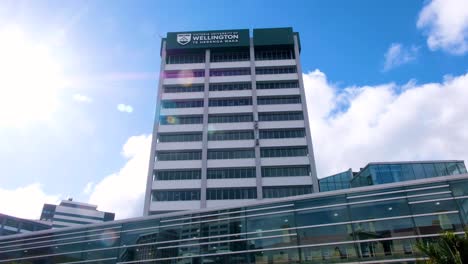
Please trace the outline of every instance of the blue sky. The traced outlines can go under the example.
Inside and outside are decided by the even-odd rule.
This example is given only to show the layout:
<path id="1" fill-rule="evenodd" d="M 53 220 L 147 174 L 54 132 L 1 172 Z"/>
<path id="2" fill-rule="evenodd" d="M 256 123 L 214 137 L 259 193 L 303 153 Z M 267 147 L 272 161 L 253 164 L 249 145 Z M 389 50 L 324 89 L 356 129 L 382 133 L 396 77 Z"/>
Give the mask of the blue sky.
<path id="1" fill-rule="evenodd" d="M 129 181 L 146 171 L 145 154 L 132 150 L 148 142 L 147 135 L 151 133 L 156 103 L 157 73 L 159 69 L 160 36 L 165 36 L 166 32 L 214 29 L 280 27 L 290 26 L 301 34 L 303 71 L 308 75 L 314 113 L 317 126 L 311 125 L 318 159 L 319 173 L 333 173 L 352 167 L 356 169 L 371 161 L 369 157 L 377 157 L 390 160 L 395 159 L 453 158 L 466 159 L 468 154 L 462 150 L 453 151 L 451 135 L 444 135 L 444 127 L 462 129 L 456 122 L 467 121 L 462 112 L 464 95 L 462 88 L 452 92 L 450 86 L 458 80 L 463 83 L 468 69 L 467 49 L 468 11 L 460 1 L 237 1 L 0 1 L 0 32 L 7 27 L 21 31 L 29 46 L 41 45 L 47 47 L 47 53 L 60 68 L 60 77 L 65 81 L 52 96 L 57 104 L 44 120 L 35 116 L 37 110 L 47 103 L 35 105 L 26 121 L 20 124 L 0 121 L 0 198 L 14 201 L 25 210 L 19 211 L 13 207 L 0 206 L 0 211 L 34 218 L 44 200 L 55 200 L 70 196 L 83 201 L 100 202 L 99 185 L 109 176 L 121 176 L 131 161 L 138 157 L 138 172 L 125 174 Z M 337 137 L 344 136 L 336 131 L 363 130 L 360 134 L 372 137 L 381 132 L 373 130 L 392 108 L 406 98 L 402 93 L 408 90 L 421 92 L 420 99 L 431 93 L 426 83 L 434 83 L 455 98 L 447 103 L 434 101 L 429 109 L 439 109 L 439 103 L 453 108 L 432 114 L 441 118 L 430 127 L 441 127 L 411 150 L 391 152 L 373 146 L 363 138 L 351 138 L 340 145 L 333 145 L 321 136 L 326 131 L 333 130 Z M 379 141 L 378 146 L 396 145 L 415 133 L 412 129 L 399 123 L 398 131 Z M 408 116 L 416 116 L 410 123 L 420 124 L 426 131 L 431 119 L 410 107 Z M 360 121 L 367 118 L 350 117 L 356 107 L 363 113 L 372 107 L 376 112 L 362 128 Z M 9 99 L 10 86 L 4 85 L 0 89 L 6 102 L 25 103 L 19 96 Z M 34 98 L 34 104 L 42 100 L 41 86 L 32 84 L 22 96 L 28 97 L 28 91 L 41 94 Z M 15 117 L 11 107 L 2 107 L 0 118 Z M 366 154 L 350 159 L 352 149 L 363 146 Z M 37 203 L 28 207 L 18 199 L 36 199 Z M 105 209 L 113 210 L 111 202 L 101 201 Z M 468 140 L 467 132 L 459 132 L 456 137 Z M 128 146 L 127 155 L 122 155 L 124 143 L 135 143 Z M 131 188 L 127 190 L 115 186 L 116 192 L 131 192 Z M 118 110 L 118 104 L 124 104 L 127 112 Z M 39 184 L 31 189 L 25 188 L 34 183 Z M 37 67 L 48 68 L 39 61 Z M 130 137 L 146 135 L 131 141 Z M 447 19 L 447 9 L 453 15 Z M 135 215 L 136 210 L 123 216 Z M 130 199 L 141 201 L 141 196 Z M 330 166 L 332 158 L 337 161 Z M 87 183 L 90 188 L 84 193 Z"/>

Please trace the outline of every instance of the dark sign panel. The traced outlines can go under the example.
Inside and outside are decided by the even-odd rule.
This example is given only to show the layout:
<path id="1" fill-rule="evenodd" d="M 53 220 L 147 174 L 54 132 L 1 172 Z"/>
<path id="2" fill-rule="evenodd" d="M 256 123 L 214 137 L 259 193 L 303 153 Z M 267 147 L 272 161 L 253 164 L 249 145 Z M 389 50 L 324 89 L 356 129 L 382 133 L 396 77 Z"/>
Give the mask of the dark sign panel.
<path id="1" fill-rule="evenodd" d="M 233 47 L 242 46 L 249 46 L 249 29 L 242 29 L 240 30 L 229 30 L 207 31 L 185 32 L 169 32 L 167 35 L 167 49 L 178 49 L 201 48 Z"/>

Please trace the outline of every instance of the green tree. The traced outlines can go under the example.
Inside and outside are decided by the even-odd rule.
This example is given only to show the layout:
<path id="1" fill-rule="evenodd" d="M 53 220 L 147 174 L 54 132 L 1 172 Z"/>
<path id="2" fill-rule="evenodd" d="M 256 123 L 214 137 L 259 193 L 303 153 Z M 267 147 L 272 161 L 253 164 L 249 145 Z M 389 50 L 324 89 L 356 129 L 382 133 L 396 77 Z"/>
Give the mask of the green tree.
<path id="1" fill-rule="evenodd" d="M 447 232 L 443 233 L 440 237 L 432 241 L 421 241 L 417 243 L 418 249 L 430 258 L 425 263 L 436 264 L 468 264 L 468 232 L 465 231 L 465 235 L 463 236 L 456 235 L 452 232 Z"/>

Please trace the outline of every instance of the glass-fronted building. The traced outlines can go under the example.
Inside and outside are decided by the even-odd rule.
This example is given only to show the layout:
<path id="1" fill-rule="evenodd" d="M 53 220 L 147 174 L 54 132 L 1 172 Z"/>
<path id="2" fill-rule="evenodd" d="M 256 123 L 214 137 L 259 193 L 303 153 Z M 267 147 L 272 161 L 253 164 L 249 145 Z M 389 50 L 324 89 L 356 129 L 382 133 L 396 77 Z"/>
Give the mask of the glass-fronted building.
<path id="1" fill-rule="evenodd" d="M 3 236 L 23 233 L 27 233 L 35 231 L 46 230 L 51 228 L 51 225 L 49 223 L 35 220 L 32 220 L 15 217 L 8 215 L 4 214 L 0 214 L 0 236 Z"/>
<path id="2" fill-rule="evenodd" d="M 414 244 L 421 239 L 433 239 L 448 230 L 461 233 L 468 223 L 468 174 L 462 174 L 355 188 L 254 202 L 245 206 L 178 212 L 83 226 L 42 231 L 29 234 L 0 237 L 0 263 L 180 263 L 254 263 L 259 264 L 298 263 L 412 263 L 424 257 Z"/>
<path id="3" fill-rule="evenodd" d="M 353 173 L 351 169 L 349 169 L 349 170 L 323 178 L 319 179 L 319 186 L 320 192 L 331 191 L 345 189 L 351 188 L 351 184 L 350 184 L 353 177 Z"/>
<path id="4" fill-rule="evenodd" d="M 459 160 L 450 160 L 448 161 L 420 161 L 398 162 L 376 162 L 370 163 L 358 173 L 355 176 L 351 181 L 351 187 L 357 187 L 389 183 L 396 182 L 430 178 L 441 176 L 463 174 L 468 172 L 463 161 Z"/>

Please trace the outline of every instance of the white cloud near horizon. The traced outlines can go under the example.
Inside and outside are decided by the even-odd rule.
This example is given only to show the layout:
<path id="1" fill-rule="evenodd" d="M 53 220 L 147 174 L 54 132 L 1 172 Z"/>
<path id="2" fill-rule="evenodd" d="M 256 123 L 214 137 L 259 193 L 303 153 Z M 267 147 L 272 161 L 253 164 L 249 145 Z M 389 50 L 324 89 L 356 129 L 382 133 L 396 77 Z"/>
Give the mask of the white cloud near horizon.
<path id="1" fill-rule="evenodd" d="M 118 104 L 117 106 L 117 110 L 121 112 L 130 113 L 134 112 L 133 111 L 133 107 L 130 105 L 122 104 Z"/>
<path id="2" fill-rule="evenodd" d="M 0 213 L 28 219 L 39 219 L 41 214 L 44 203 L 59 204 L 61 195 L 51 195 L 46 193 L 43 189 L 42 185 L 38 183 L 33 183 L 29 185 L 10 190 L 0 188 L 0 202 Z"/>
<path id="3" fill-rule="evenodd" d="M 413 80 L 404 85 L 391 83 L 374 86 L 352 86 L 340 88 L 329 82 L 325 74 L 319 70 L 303 74 L 307 99 L 312 138 L 319 178 L 350 169 L 357 171 L 371 161 L 394 161 L 444 159 L 468 160 L 468 150 L 465 146 L 468 141 L 468 106 L 466 102 L 468 98 L 468 74 L 447 78 L 441 83 L 416 84 Z"/>
<path id="4" fill-rule="evenodd" d="M 121 219 L 143 215 L 143 206 L 146 184 L 149 160 L 149 156 L 151 144 L 151 135 L 131 136 L 123 146 L 122 154 L 128 160 L 119 171 L 107 176 L 94 185 L 90 195 L 89 202 L 98 205 L 98 209 L 116 213 L 116 219 Z"/>
<path id="5" fill-rule="evenodd" d="M 73 96 L 73 100 L 77 101 L 78 102 L 87 103 L 91 103 L 92 101 L 93 100 L 89 97 L 85 95 L 79 94 L 74 94 Z"/>
<path id="6" fill-rule="evenodd" d="M 383 68 L 383 71 L 388 71 L 392 69 L 401 65 L 406 64 L 416 59 L 418 52 L 418 48 L 414 46 L 409 47 L 405 47 L 400 43 L 392 43 L 388 49 L 384 56 L 385 60 Z"/>
<path id="7" fill-rule="evenodd" d="M 421 29 L 427 36 L 427 45 L 432 50 L 443 50 L 451 54 L 458 55 L 465 55 L 468 51 L 468 3 L 464 0 L 432 0 L 424 6 L 419 15 L 417 23 L 417 28 Z"/>

